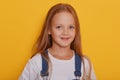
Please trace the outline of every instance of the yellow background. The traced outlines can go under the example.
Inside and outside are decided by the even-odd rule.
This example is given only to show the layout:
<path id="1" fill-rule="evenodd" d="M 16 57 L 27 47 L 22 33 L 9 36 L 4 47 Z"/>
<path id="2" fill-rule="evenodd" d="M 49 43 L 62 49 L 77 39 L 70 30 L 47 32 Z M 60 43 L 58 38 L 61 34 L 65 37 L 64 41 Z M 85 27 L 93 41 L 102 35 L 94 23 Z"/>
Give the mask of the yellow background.
<path id="1" fill-rule="evenodd" d="M 25 65 L 32 54 L 31 50 L 33 45 L 37 38 L 46 15 L 49 8 L 55 4 L 60 2 L 69 3 L 75 8 L 79 17 L 81 27 L 82 43 L 82 48 L 84 53 L 89 56 L 91 60 L 94 65 L 95 72 L 98 80 L 120 80 L 120 75 L 119 77 L 120 71 L 120 1 L 118 0 L 1 0 L 0 3 L 0 80 L 17 80 L 19 75 L 20 75 Z"/>

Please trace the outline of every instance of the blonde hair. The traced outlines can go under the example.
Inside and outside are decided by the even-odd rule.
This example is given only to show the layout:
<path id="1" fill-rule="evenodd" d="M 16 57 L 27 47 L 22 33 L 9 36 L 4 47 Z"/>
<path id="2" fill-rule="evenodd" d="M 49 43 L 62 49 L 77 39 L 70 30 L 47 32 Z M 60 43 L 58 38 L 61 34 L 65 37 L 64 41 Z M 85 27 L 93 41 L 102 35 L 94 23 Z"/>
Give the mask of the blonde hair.
<path id="1" fill-rule="evenodd" d="M 53 18 L 57 13 L 64 12 L 64 11 L 69 13 L 72 14 L 73 17 L 75 22 L 76 33 L 75 38 L 71 44 L 70 48 L 74 50 L 82 59 L 83 57 L 81 46 L 81 41 L 80 30 L 80 26 L 79 22 L 78 17 L 75 10 L 71 5 L 63 3 L 58 3 L 60 4 L 57 4 L 50 8 L 50 10 L 48 12 L 45 20 L 43 26 L 40 36 L 38 38 L 36 44 L 35 42 L 34 50 L 34 52 L 35 50 L 34 55 L 37 53 L 39 53 L 49 62 L 50 62 L 49 59 L 50 58 L 46 55 L 45 50 L 46 50 L 52 46 L 52 39 L 50 35 L 49 36 L 48 31 L 51 27 L 51 22 Z"/>
<path id="2" fill-rule="evenodd" d="M 61 3 L 57 4 L 50 8 L 50 10 L 48 12 L 45 20 L 43 26 L 41 33 L 37 40 L 37 42 L 36 42 L 34 47 L 35 51 L 35 53 L 33 54 L 40 53 L 43 55 L 44 55 L 44 51 L 51 47 L 52 45 L 52 39 L 48 33 L 48 31 L 51 27 L 51 21 L 54 16 L 58 13 L 66 11 L 67 12 L 71 13 L 73 16 L 75 21 L 76 31 L 76 35 L 74 40 L 71 44 L 71 49 L 72 49 L 77 53 L 78 53 L 81 58 L 82 54 L 81 44 L 80 31 L 80 27 L 78 18 L 76 13 L 74 9 L 71 5 L 67 4 L 66 4 Z"/>

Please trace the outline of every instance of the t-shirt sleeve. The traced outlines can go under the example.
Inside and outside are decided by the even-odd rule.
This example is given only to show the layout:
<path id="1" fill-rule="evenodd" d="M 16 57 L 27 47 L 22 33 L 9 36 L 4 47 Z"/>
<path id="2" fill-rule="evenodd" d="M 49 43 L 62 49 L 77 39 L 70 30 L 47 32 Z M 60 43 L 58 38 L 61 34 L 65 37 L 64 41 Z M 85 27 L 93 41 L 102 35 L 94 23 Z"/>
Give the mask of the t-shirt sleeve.
<path id="1" fill-rule="evenodd" d="M 97 80 L 96 77 L 93 66 L 93 64 L 91 64 L 91 75 L 90 76 L 91 80 Z"/>
<path id="2" fill-rule="evenodd" d="M 89 75 L 89 71 L 90 73 L 90 80 L 97 80 L 96 77 L 94 70 L 93 64 L 92 64 L 88 58 L 84 58 L 85 65 L 86 77 Z M 90 70 L 90 68 L 91 68 L 91 69 Z"/>
<path id="3" fill-rule="evenodd" d="M 18 80 L 41 80 L 40 77 L 40 66 L 41 68 L 40 64 L 41 66 L 40 62 L 41 63 L 38 58 L 37 60 L 37 57 L 33 57 L 35 58 L 30 59 L 26 65 L 23 71 Z"/>

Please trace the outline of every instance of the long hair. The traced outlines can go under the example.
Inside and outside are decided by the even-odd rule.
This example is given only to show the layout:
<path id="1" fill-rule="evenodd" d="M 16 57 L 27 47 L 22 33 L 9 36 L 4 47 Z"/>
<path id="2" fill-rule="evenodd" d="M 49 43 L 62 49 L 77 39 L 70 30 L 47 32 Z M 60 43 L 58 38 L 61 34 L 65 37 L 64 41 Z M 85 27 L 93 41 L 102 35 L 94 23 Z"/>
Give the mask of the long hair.
<path id="1" fill-rule="evenodd" d="M 48 31 L 51 27 L 51 22 L 54 16 L 58 13 L 62 12 L 66 11 L 64 12 L 70 12 L 68 13 L 72 14 L 73 17 L 75 22 L 76 33 L 75 38 L 71 44 L 70 48 L 71 46 L 71 50 L 72 49 L 78 54 L 79 54 L 80 57 L 84 56 L 82 55 L 81 42 L 80 30 L 80 26 L 79 22 L 78 17 L 75 10 L 71 5 L 62 3 L 58 3 L 60 4 L 57 4 L 50 8 L 50 9 L 47 14 L 46 18 L 44 22 L 42 30 L 39 37 L 38 37 L 37 41 L 34 46 L 34 52 L 35 50 L 34 55 L 37 53 L 39 53 L 44 56 L 45 56 L 45 52 L 43 52 L 52 46 L 52 39 L 50 35 L 49 36 Z"/>
<path id="2" fill-rule="evenodd" d="M 58 13 L 63 12 L 67 12 L 71 14 L 72 14 L 73 18 L 74 18 L 75 24 L 76 34 L 74 39 L 70 46 L 70 48 L 74 50 L 81 58 L 83 61 L 83 65 L 84 63 L 83 57 L 84 57 L 82 53 L 81 42 L 80 28 L 80 24 L 78 18 L 78 17 L 75 10 L 71 5 L 63 3 L 58 3 L 60 4 L 57 4 L 50 8 L 50 9 L 47 14 L 46 18 L 44 22 L 42 30 L 39 37 L 38 38 L 33 48 L 34 49 L 34 53 L 33 55 L 37 54 L 35 53 L 40 53 L 49 63 L 50 61 L 48 55 L 46 55 L 45 50 L 46 50 L 52 46 L 52 39 L 50 35 L 48 34 L 49 30 L 51 27 L 51 22 L 54 16 Z M 85 64 L 84 66 L 84 73 L 85 71 Z"/>

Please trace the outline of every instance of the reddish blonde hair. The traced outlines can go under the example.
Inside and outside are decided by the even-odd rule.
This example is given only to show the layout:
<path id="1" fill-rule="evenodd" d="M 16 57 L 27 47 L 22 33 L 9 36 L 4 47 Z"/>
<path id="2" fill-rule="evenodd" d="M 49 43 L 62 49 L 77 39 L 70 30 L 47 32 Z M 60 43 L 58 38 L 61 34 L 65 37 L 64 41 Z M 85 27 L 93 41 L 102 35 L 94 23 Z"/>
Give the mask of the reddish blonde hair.
<path id="1" fill-rule="evenodd" d="M 71 49 L 72 49 L 77 53 L 78 53 L 80 57 L 84 56 L 82 54 L 81 44 L 80 31 L 80 26 L 79 22 L 78 17 L 75 10 L 71 5 L 67 4 L 66 4 L 61 3 L 57 4 L 50 8 L 50 9 L 47 14 L 45 21 L 43 25 L 43 28 L 39 37 L 38 38 L 38 39 L 34 47 L 35 51 L 34 55 L 37 53 L 41 53 L 41 55 L 45 56 L 44 51 L 51 47 L 52 45 L 52 40 L 49 34 L 48 33 L 49 28 L 50 30 L 52 18 L 58 13 L 63 12 L 64 12 L 64 11 L 69 13 L 72 14 L 72 15 L 74 18 L 76 29 L 76 34 L 75 38 L 71 44 Z"/>
<path id="2" fill-rule="evenodd" d="M 62 3 L 58 3 L 60 4 L 57 4 L 50 8 L 50 10 L 48 12 L 44 23 L 43 26 L 41 33 L 37 40 L 37 41 L 34 46 L 33 49 L 35 51 L 33 55 L 37 54 L 35 53 L 40 53 L 50 64 L 49 57 L 46 55 L 45 50 L 46 50 L 52 46 L 52 39 L 50 35 L 49 36 L 48 32 L 51 27 L 51 22 L 53 18 L 57 13 L 64 12 L 64 11 L 69 13 L 72 14 L 73 17 L 75 22 L 76 33 L 75 38 L 71 44 L 70 48 L 71 46 L 71 50 L 72 49 L 81 57 L 83 61 L 84 70 L 83 79 L 85 75 L 86 70 L 85 72 L 85 66 L 83 58 L 84 56 L 89 62 L 90 68 L 89 75 L 87 79 L 88 80 L 90 80 L 91 70 L 91 64 L 89 58 L 87 58 L 82 54 L 81 43 L 80 29 L 80 25 L 79 22 L 78 17 L 75 10 L 71 5 Z M 50 65 L 49 67 L 51 67 Z"/>

